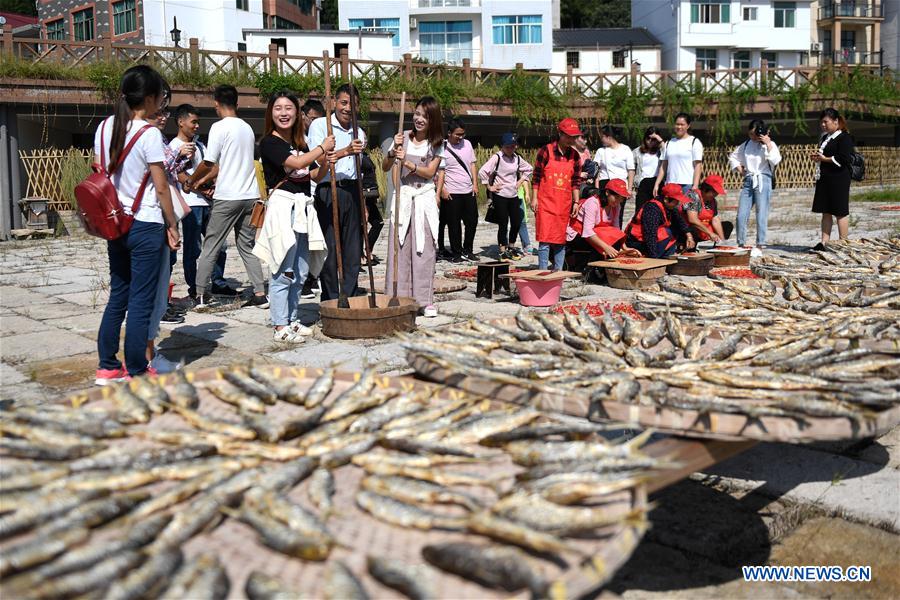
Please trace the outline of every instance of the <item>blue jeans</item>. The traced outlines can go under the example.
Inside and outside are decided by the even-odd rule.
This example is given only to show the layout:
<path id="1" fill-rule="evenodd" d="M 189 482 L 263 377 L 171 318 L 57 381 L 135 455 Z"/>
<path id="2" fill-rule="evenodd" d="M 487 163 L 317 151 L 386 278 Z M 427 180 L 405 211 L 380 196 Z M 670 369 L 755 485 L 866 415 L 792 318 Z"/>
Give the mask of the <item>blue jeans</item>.
<path id="1" fill-rule="evenodd" d="M 202 207 L 196 206 L 191 208 L 191 212 L 182 220 L 183 236 L 183 264 L 185 279 L 188 286 L 189 295 L 194 296 L 196 292 L 197 261 L 200 255 L 202 246 L 202 238 L 205 234 L 210 214 L 210 207 Z M 224 245 L 217 258 L 213 271 L 212 280 L 213 284 L 224 287 L 227 283 L 224 278 L 224 271 L 227 257 Z"/>
<path id="2" fill-rule="evenodd" d="M 757 246 L 766 245 L 767 233 L 767 226 L 772 188 L 772 177 L 764 174 L 759 176 L 760 184 L 758 189 L 753 189 L 753 175 L 745 176 L 741 189 L 739 199 L 736 228 L 738 245 L 742 246 L 746 243 L 747 231 L 751 208 L 755 205 L 756 223 L 757 228 L 756 239 Z"/>
<path id="3" fill-rule="evenodd" d="M 171 274 L 170 257 L 176 254 L 164 243 L 160 256 L 160 268 L 158 278 L 158 283 L 154 300 L 154 305 L 149 324 L 148 335 L 148 340 L 154 340 L 159 335 L 160 327 L 160 322 L 168 307 L 168 291 Z"/>
<path id="4" fill-rule="evenodd" d="M 564 265 L 566 248 L 565 244 L 552 244 L 540 241 L 538 255 L 539 265 L 539 269 L 546 270 L 549 264 L 550 255 L 551 251 L 553 255 L 553 270 L 562 270 Z"/>
<path id="5" fill-rule="evenodd" d="M 120 369 L 122 365 L 118 358 L 121 325 L 127 316 L 124 351 L 126 369 L 131 376 L 142 374 L 147 368 L 148 363 L 145 354 L 151 315 L 158 286 L 162 251 L 165 243 L 165 230 L 162 224 L 135 221 L 128 234 L 116 240 L 108 241 L 108 253 L 110 269 L 110 290 L 109 299 L 103 314 L 98 335 L 99 369 Z"/>
<path id="6" fill-rule="evenodd" d="M 309 272 L 308 259 L 309 255 L 308 234 L 295 233 L 296 237 L 296 243 L 286 255 L 277 273 L 272 276 L 269 287 L 270 316 L 273 326 L 287 326 L 296 313 L 302 288 Z"/>
<path id="7" fill-rule="evenodd" d="M 526 210 L 523 202 L 520 200 L 521 223 L 518 234 L 522 245 L 523 250 L 530 247 L 531 243 L 527 225 L 525 218 L 526 214 Z"/>

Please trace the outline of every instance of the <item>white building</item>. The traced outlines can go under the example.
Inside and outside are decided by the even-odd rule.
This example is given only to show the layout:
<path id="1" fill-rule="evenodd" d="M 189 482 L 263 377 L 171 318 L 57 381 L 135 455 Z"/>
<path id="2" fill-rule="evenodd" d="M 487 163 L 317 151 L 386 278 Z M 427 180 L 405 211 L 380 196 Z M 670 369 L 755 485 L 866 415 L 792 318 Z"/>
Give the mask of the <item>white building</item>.
<path id="1" fill-rule="evenodd" d="M 234 51 L 245 50 L 243 40 L 242 29 L 249 26 L 260 26 L 263 22 L 263 0 L 205 0 L 201 2 L 194 0 L 143 1 L 143 44 L 155 46 L 172 46 L 170 32 L 176 19 L 181 33 L 181 46 L 188 46 L 188 38 L 198 38 L 200 48 Z"/>
<path id="2" fill-rule="evenodd" d="M 243 34 L 248 53 L 268 53 L 270 43 L 278 46 L 280 53 L 292 56 L 321 56 L 323 50 L 328 50 L 331 57 L 339 58 L 341 49 L 347 49 L 349 58 L 370 61 L 394 61 L 393 54 L 392 35 L 385 33 L 364 32 L 354 31 L 314 30 L 244 29 Z"/>
<path id="3" fill-rule="evenodd" d="M 461 64 L 467 57 L 473 66 L 511 70 L 519 62 L 527 69 L 550 69 L 552 61 L 552 31 L 559 23 L 559 0 L 384 0 L 378 3 L 367 0 L 339 0 L 339 25 L 342 30 L 360 29 L 394 34 L 393 43 L 395 61 L 407 53 L 435 63 Z"/>
<path id="4" fill-rule="evenodd" d="M 794 67 L 808 62 L 812 39 L 812 18 L 809 0 L 780 1 L 772 0 L 631 0 L 632 26 L 646 28 L 662 42 L 662 69 L 667 70 L 693 70 L 699 61 L 705 69 L 738 69 L 759 68 L 764 58 L 770 66 Z"/>
<path id="5" fill-rule="evenodd" d="M 572 66 L 574 74 L 630 72 L 632 63 L 636 62 L 640 71 L 651 72 L 661 70 L 661 53 L 662 43 L 645 28 L 612 28 L 608 29 L 558 29 L 553 31 L 553 57 L 551 73 L 567 73 L 568 65 Z"/>
<path id="6" fill-rule="evenodd" d="M 818 64 L 829 62 L 837 64 L 870 65 L 896 65 L 898 45 L 897 30 L 897 14 L 900 7 L 900 0 L 813 0 L 811 4 L 813 39 L 811 62 Z"/>

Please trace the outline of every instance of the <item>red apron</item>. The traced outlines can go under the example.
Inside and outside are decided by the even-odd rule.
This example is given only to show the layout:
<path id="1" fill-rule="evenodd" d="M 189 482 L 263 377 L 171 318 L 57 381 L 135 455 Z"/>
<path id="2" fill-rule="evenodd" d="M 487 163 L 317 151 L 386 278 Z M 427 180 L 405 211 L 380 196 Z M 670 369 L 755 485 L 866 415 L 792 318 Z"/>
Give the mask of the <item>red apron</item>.
<path id="1" fill-rule="evenodd" d="M 641 224 L 642 214 L 645 206 L 650 203 L 655 204 L 660 210 L 663 216 L 663 222 L 659 227 L 657 231 L 657 242 L 666 242 L 666 250 L 676 243 L 675 237 L 672 233 L 671 228 L 671 224 L 664 206 L 659 200 L 651 199 L 640 208 L 626 228 L 627 233 L 639 242 L 643 243 L 644 239 L 643 230 Z"/>
<path id="2" fill-rule="evenodd" d="M 600 206 L 601 221 L 594 228 L 594 234 L 607 244 L 614 247 L 625 239 L 625 233 L 613 224 L 617 220 L 618 212 L 607 219 L 607 212 Z M 570 219 L 569 226 L 580 236 L 582 235 L 584 226 L 582 221 L 578 217 Z"/>
<path id="3" fill-rule="evenodd" d="M 536 214 L 536 239 L 540 242 L 558 245 L 564 245 L 566 241 L 566 229 L 569 222 L 572 205 L 572 178 L 574 171 L 574 161 L 557 157 L 557 144 L 554 142 L 546 146 L 549 157 L 538 190 L 538 210 Z"/>
<path id="4" fill-rule="evenodd" d="M 701 209 L 698 213 L 698 218 L 701 223 L 711 231 L 713 232 L 712 221 L 715 216 L 713 209 L 711 208 L 701 199 Z M 697 240 L 708 240 L 712 238 L 698 228 L 693 227 L 691 228 Z M 679 208 L 683 214 L 685 220 L 690 224 L 687 215 L 687 203 L 682 202 Z"/>

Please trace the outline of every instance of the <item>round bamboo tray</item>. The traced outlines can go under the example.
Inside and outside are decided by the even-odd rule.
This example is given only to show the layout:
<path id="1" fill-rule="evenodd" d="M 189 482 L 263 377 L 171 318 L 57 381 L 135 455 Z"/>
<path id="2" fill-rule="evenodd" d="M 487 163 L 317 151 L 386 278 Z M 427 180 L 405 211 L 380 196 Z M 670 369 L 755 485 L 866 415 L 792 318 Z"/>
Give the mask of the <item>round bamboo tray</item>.
<path id="1" fill-rule="evenodd" d="M 689 276 L 706 276 L 713 266 L 716 257 L 712 254 L 706 253 L 699 253 L 695 256 L 689 254 L 677 257 L 678 262 L 667 267 L 667 273 L 672 275 Z"/>
<path id="2" fill-rule="evenodd" d="M 356 339 L 386 337 L 395 333 L 413 331 L 416 327 L 415 321 L 419 306 L 413 298 L 398 297 L 399 306 L 392 307 L 388 305 L 392 297 L 382 294 L 376 294 L 376 308 L 371 308 L 369 304 L 370 296 L 356 296 L 348 299 L 351 308 L 338 308 L 338 299 L 322 301 L 320 307 L 323 334 L 329 337 L 344 339 Z"/>

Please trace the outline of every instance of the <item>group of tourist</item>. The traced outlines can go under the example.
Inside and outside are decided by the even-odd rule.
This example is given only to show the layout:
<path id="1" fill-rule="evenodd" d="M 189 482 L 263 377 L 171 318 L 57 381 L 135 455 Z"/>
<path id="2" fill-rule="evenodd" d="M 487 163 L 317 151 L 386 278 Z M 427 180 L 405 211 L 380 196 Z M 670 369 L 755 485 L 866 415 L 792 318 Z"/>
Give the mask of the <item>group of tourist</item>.
<path id="1" fill-rule="evenodd" d="M 202 308 L 215 295 L 239 295 L 224 279 L 226 237 L 231 233 L 254 292 L 242 305 L 269 309 L 275 341 L 299 344 L 313 331 L 298 318 L 299 298 L 314 298 L 319 287 L 322 302 L 360 294 L 358 279 L 363 260 L 378 261 L 370 252 L 382 228 L 375 169 L 391 172 L 387 199 L 396 196 L 397 210 L 388 202 L 390 240 L 397 236 L 399 253 L 388 243 L 386 293 L 391 293 L 395 278 L 399 295 L 416 299 L 423 317 L 435 317 L 434 274 L 439 252 L 451 261 L 476 260 L 474 240 L 478 219 L 477 196 L 482 185 L 490 197 L 487 220 L 496 223 L 499 258 L 512 259 L 536 250 L 540 269 L 562 269 L 569 254 L 662 256 L 694 247 L 696 240 L 728 240 L 734 227 L 720 218 L 716 201 L 725 191 L 721 175 L 702 176 L 703 144 L 690 133 L 691 116 L 681 113 L 675 119 L 674 134 L 667 142 L 659 129 L 651 126 L 634 152 L 623 143 L 620 130 L 609 125 L 601 129 L 602 147 L 591 157 L 585 134 L 573 118 L 560 121 L 555 139 L 539 149 L 533 166 L 518 153 L 515 133 L 503 134 L 500 150 L 479 168 L 463 122 L 453 117 L 444 128 L 441 107 L 433 97 L 422 97 L 415 106 L 411 128 L 384 141 L 381 165 L 375 165 L 366 153 L 367 140 L 353 112 L 360 103 L 357 89 L 346 83 L 335 90 L 331 118 L 319 100 L 303 103 L 290 91 L 275 92 L 267 103 L 263 136 L 258 142 L 251 126 L 237 116 L 238 91 L 224 84 L 214 91 L 216 116 L 205 146 L 198 140 L 200 110 L 186 103 L 173 110 L 178 134 L 169 142 L 162 135 L 170 116 L 168 83 L 153 69 L 142 64 L 125 72 L 113 115 L 100 122 L 93 150 L 102 164 L 118 165 L 111 178 L 126 213 L 137 198 L 133 224 L 126 235 L 108 242 L 110 294 L 98 335 L 97 385 L 177 368 L 157 352 L 154 342 L 161 321 L 181 322 L 184 314 L 169 302 L 171 273 L 180 248 L 191 304 Z M 757 207 L 757 249 L 764 246 L 773 172 L 781 157 L 763 122 L 752 121 L 745 141 L 728 159 L 742 177 L 737 224 L 738 244 L 745 244 L 750 208 Z M 822 240 L 827 242 L 834 214 L 843 239 L 847 228 L 847 200 L 834 185 L 843 180 L 852 147 L 843 118 L 830 108 L 821 120 L 826 133 L 815 159 L 820 175 L 813 211 L 823 213 Z M 537 248 L 533 250 L 526 221 L 529 207 L 534 214 Z M 120 328 L 127 314 L 123 363 L 118 359 Z M 261 192 L 254 156 L 258 153 L 266 191 Z M 625 222 L 626 205 L 634 197 L 634 215 Z M 450 250 L 443 245 L 446 228 Z"/>

